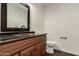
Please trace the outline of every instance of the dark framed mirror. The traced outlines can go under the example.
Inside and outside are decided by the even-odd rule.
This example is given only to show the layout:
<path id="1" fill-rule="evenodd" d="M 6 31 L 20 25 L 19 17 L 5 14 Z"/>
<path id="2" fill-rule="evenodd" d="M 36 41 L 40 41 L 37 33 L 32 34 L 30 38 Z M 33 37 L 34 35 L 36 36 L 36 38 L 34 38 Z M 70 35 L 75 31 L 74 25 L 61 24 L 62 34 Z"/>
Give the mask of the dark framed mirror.
<path id="1" fill-rule="evenodd" d="M 1 6 L 1 30 L 2 32 L 11 31 L 21 31 L 21 29 L 24 31 L 30 31 L 30 9 L 29 5 L 21 3 L 2 3 Z"/>

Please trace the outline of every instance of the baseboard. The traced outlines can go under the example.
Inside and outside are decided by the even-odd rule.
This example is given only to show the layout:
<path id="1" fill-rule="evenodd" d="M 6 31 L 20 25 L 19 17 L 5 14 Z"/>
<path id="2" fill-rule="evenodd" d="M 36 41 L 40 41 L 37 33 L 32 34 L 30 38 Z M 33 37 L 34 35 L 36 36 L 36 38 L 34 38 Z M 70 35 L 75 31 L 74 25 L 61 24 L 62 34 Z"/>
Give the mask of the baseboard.
<path id="1" fill-rule="evenodd" d="M 70 50 L 67 50 L 62 48 L 60 49 L 54 49 L 57 50 L 67 53 L 72 54 L 78 56 L 79 56 L 79 52 Z"/>

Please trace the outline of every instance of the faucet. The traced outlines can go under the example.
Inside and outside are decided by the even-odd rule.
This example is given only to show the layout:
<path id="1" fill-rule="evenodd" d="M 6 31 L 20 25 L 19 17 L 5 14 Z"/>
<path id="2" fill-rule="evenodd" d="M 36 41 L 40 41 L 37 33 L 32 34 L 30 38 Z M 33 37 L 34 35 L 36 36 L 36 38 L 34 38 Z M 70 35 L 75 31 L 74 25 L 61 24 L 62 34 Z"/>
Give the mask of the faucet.
<path id="1" fill-rule="evenodd" d="M 21 32 L 24 32 L 25 26 L 23 24 L 20 29 Z"/>
<path id="2" fill-rule="evenodd" d="M 25 28 L 24 24 L 23 26 L 22 24 L 21 29 Z"/>

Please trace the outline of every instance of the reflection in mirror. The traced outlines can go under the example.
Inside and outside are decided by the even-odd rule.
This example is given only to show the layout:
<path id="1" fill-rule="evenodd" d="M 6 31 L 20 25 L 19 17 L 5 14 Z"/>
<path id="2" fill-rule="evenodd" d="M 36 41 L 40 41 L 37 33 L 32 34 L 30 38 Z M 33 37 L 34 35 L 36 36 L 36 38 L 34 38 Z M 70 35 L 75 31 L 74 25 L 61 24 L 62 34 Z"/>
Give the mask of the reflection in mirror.
<path id="1" fill-rule="evenodd" d="M 9 28 L 13 27 L 12 28 L 18 27 L 16 28 L 22 28 L 20 27 L 24 25 L 26 29 L 27 27 L 27 20 L 28 8 L 25 7 L 20 4 L 10 3 L 8 3 L 7 6 L 7 27 Z"/>
<path id="2" fill-rule="evenodd" d="M 27 4 L 19 3 L 2 3 L 1 6 L 1 31 L 20 31 L 20 29 L 23 29 L 25 31 L 30 31 L 30 8 Z"/>

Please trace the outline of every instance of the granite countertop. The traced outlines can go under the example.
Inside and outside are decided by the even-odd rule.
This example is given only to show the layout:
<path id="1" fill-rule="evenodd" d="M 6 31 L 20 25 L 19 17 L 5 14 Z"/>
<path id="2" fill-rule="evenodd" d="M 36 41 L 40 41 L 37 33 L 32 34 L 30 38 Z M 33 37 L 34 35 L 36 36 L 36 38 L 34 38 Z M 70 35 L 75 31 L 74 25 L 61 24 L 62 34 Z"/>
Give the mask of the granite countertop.
<path id="1" fill-rule="evenodd" d="M 46 33 L 33 33 L 25 34 L 27 33 L 24 34 L 20 33 L 22 34 L 18 34 L 8 35 L 1 35 L 0 38 L 0 45 L 3 44 L 10 42 L 17 41 L 29 38 L 36 37 L 34 36 L 46 35 Z"/>

